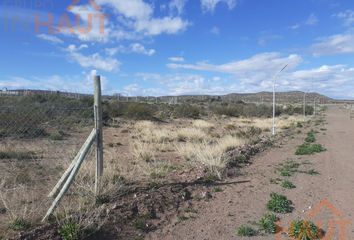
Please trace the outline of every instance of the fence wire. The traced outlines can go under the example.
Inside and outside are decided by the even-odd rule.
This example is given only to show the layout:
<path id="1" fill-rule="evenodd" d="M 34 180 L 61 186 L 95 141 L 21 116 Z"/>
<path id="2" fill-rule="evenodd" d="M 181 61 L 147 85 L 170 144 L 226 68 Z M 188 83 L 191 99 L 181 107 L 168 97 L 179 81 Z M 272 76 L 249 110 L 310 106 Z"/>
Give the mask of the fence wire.
<path id="1" fill-rule="evenodd" d="M 37 96 L 0 96 L 0 213 L 0 232 L 8 231 L 8 226 L 16 219 L 41 219 L 51 200 L 46 197 L 49 191 L 53 187 L 83 144 L 94 126 L 94 116 L 91 98 L 75 99 L 55 95 L 47 96 L 35 95 Z M 90 159 L 93 159 L 94 151 L 90 151 Z"/>

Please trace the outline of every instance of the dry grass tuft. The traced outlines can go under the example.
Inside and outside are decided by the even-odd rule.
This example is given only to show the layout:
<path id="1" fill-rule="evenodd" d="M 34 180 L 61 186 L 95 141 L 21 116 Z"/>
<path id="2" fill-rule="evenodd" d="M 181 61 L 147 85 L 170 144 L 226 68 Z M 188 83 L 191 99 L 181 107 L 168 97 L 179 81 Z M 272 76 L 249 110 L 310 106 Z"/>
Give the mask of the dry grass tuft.
<path id="1" fill-rule="evenodd" d="M 201 129 L 193 128 L 181 128 L 177 130 L 177 137 L 178 141 L 191 142 L 199 142 L 206 141 L 208 138 L 207 134 L 203 131 Z"/>
<path id="2" fill-rule="evenodd" d="M 227 135 L 219 140 L 218 143 L 219 148 L 220 148 L 224 151 L 222 152 L 227 152 L 236 148 L 237 147 L 241 146 L 247 143 L 247 141 L 243 139 L 238 138 L 230 135 Z"/>
<path id="3" fill-rule="evenodd" d="M 194 120 L 192 125 L 196 128 L 205 129 L 209 129 L 214 127 L 214 124 L 211 123 L 204 120 Z"/>
<path id="4" fill-rule="evenodd" d="M 155 159 L 156 153 L 154 144 L 150 142 L 146 142 L 141 139 L 134 139 L 131 144 L 131 150 L 135 160 L 138 162 L 140 161 L 147 162 L 153 162 Z"/>

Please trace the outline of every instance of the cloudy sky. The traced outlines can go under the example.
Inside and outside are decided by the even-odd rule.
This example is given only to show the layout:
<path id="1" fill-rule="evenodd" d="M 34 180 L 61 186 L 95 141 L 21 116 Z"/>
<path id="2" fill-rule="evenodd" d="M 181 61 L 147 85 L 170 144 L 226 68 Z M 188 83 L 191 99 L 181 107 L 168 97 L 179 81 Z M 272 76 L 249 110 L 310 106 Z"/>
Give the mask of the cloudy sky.
<path id="1" fill-rule="evenodd" d="M 354 98 L 354 0 L 266 0 L 74 0 L 0 0 L 0 88 L 17 89 L 17 88 L 63 90 L 77 92 L 92 92 L 92 75 L 99 74 L 103 77 L 104 92 L 108 94 L 119 93 L 130 95 L 225 94 L 233 92 L 247 92 L 272 91 L 272 77 L 288 63 L 286 70 L 279 75 L 277 87 L 279 91 L 297 90 L 306 91 L 316 91 L 336 98 Z"/>

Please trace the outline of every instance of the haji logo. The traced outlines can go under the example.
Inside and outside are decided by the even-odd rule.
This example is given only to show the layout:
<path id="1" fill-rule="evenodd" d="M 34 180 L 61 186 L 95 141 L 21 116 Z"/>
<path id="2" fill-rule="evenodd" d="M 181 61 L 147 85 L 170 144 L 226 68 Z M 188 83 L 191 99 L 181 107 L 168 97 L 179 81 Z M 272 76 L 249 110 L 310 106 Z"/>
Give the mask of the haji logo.
<path id="1" fill-rule="evenodd" d="M 52 34 L 57 33 L 73 33 L 76 31 L 81 34 L 87 34 L 93 31 L 94 21 L 99 21 L 94 23 L 98 26 L 99 33 L 104 35 L 105 29 L 105 20 L 106 16 L 101 11 L 101 7 L 93 0 L 88 0 L 90 9 L 85 6 L 80 6 L 76 5 L 81 1 L 79 0 L 72 0 L 72 4 L 66 8 L 68 11 L 74 13 L 75 17 L 75 21 L 72 21 L 67 13 L 60 15 L 57 26 L 54 25 L 55 18 L 53 13 L 48 13 L 48 19 L 43 21 L 39 15 L 35 15 L 35 30 L 38 34 L 42 26 L 43 27 L 48 27 L 48 33 Z M 81 26 L 82 19 L 86 26 L 86 27 Z M 85 14 L 85 16 L 80 14 Z M 80 11 L 73 11 L 78 10 Z"/>
<path id="2" fill-rule="evenodd" d="M 313 207 L 312 210 L 307 213 L 307 219 L 313 221 L 319 229 L 324 230 L 324 235 L 320 240 L 331 240 L 335 239 L 342 240 L 348 240 L 347 232 L 348 230 L 348 225 L 352 224 L 352 222 L 346 218 L 343 213 L 336 208 L 334 206 L 331 202 L 326 199 L 324 199 Z M 281 226 L 281 222 L 277 222 L 277 229 L 275 239 L 278 240 L 288 239 L 289 238 L 284 238 L 285 234 L 283 234 L 288 232 L 288 228 Z M 324 218 L 319 215 L 322 214 L 326 214 Z"/>

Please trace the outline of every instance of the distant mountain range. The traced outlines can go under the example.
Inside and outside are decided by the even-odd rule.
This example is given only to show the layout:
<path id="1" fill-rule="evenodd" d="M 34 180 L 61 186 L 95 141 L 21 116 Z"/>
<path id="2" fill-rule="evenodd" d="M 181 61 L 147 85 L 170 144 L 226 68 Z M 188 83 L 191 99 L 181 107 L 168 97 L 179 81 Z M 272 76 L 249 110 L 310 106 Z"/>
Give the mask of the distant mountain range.
<path id="1" fill-rule="evenodd" d="M 225 95 L 214 96 L 208 95 L 188 95 L 178 96 L 178 101 L 195 101 L 197 100 L 202 101 L 211 100 L 227 102 L 234 102 L 241 101 L 249 103 L 271 103 L 273 100 L 273 92 L 260 92 L 258 93 L 233 93 Z M 276 92 L 276 99 L 277 103 L 302 103 L 305 95 L 305 93 L 300 91 L 293 91 L 289 92 Z M 326 103 L 337 101 L 336 100 L 320 94 L 312 92 L 306 94 L 306 102 L 312 102 L 316 99 L 317 102 Z M 162 98 L 168 98 L 167 96 Z"/>
<path id="2" fill-rule="evenodd" d="M 158 97 L 158 99 L 166 101 L 186 102 L 203 101 L 212 101 L 233 102 L 242 101 L 248 103 L 271 103 L 273 96 L 272 92 L 261 92 L 257 93 L 233 93 L 225 95 L 192 95 L 170 96 L 164 96 Z M 0 91 L 0 96 L 9 95 L 13 95 L 18 96 L 39 94 L 42 95 L 50 95 L 57 94 L 63 96 L 75 98 L 80 98 L 85 96 L 89 96 L 92 94 L 85 94 L 66 92 L 57 91 L 35 90 L 26 90 L 21 89 L 17 90 Z M 302 103 L 304 98 L 305 93 L 301 91 L 291 91 L 287 92 L 276 92 L 276 99 L 277 103 Z M 337 100 L 318 93 L 310 92 L 306 94 L 306 102 L 313 102 L 315 98 L 318 103 L 329 103 L 348 102 L 353 103 L 354 101 L 350 100 Z M 150 101 L 157 98 L 150 96 L 141 96 L 135 97 L 132 96 L 128 99 L 139 99 L 139 101 L 150 99 Z M 104 95 L 103 97 L 107 99 L 114 98 L 120 98 L 117 96 L 120 96 L 122 100 L 129 98 L 120 94 L 113 95 Z"/>

